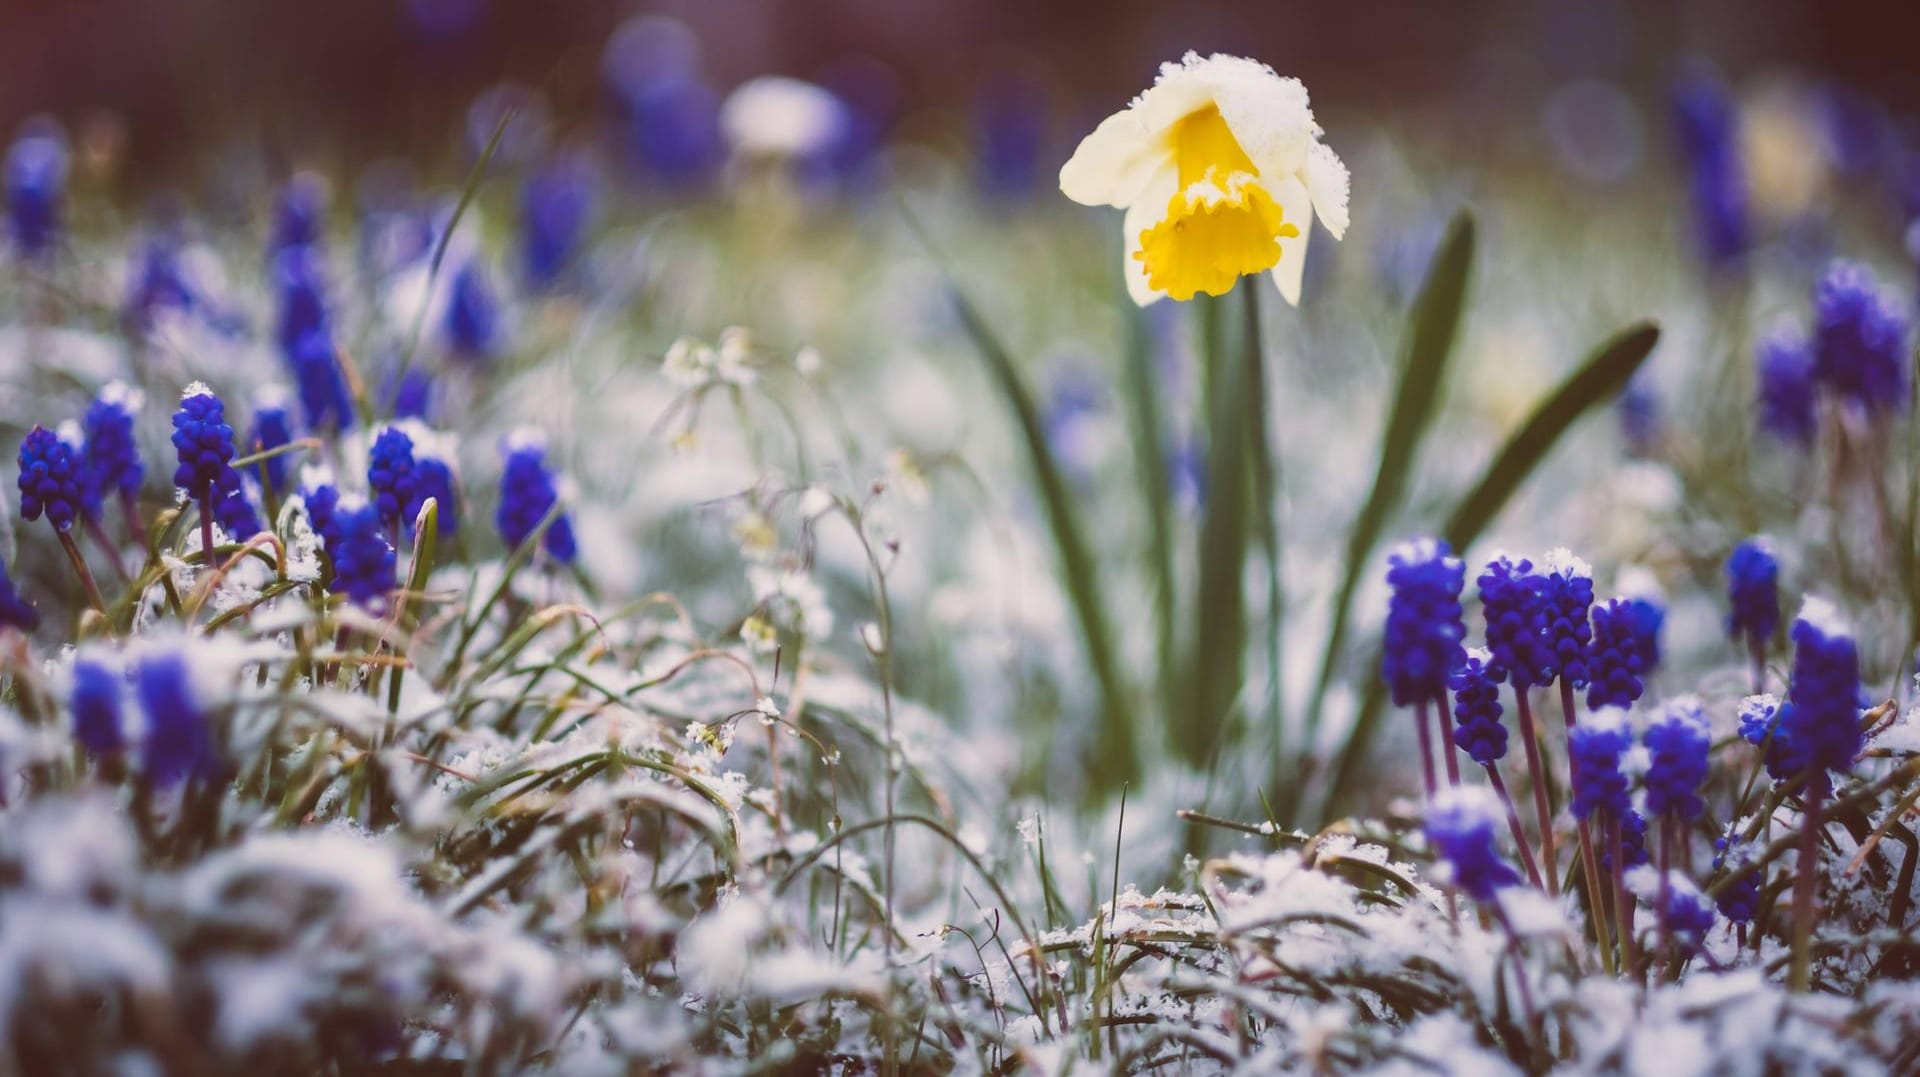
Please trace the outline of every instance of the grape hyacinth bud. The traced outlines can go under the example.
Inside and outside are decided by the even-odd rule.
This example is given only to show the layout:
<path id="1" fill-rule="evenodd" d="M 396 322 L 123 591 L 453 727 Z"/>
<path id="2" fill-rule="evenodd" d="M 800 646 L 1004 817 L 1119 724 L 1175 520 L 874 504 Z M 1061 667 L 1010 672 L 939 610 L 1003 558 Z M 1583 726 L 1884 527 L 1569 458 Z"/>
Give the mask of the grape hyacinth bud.
<path id="1" fill-rule="evenodd" d="M 1642 738 L 1650 760 L 1644 779 L 1647 811 L 1654 816 L 1670 815 L 1686 822 L 1697 818 L 1705 808 L 1698 791 L 1708 776 L 1711 735 L 1708 721 L 1698 697 L 1680 696 L 1668 703 L 1646 727 Z"/>
<path id="2" fill-rule="evenodd" d="M 1589 651 L 1590 686 L 1587 697 L 1588 708 L 1614 707 L 1627 708 L 1640 698 L 1644 690 L 1641 675 L 1645 669 L 1645 644 L 1639 631 L 1638 612 L 1627 599 L 1616 598 L 1592 609 L 1592 636 Z"/>
<path id="3" fill-rule="evenodd" d="M 41 426 L 35 426 L 22 442 L 18 455 L 21 517 L 31 522 L 44 515 L 57 532 L 69 532 L 84 511 L 82 483 L 85 477 L 83 461 L 68 442 Z"/>
<path id="4" fill-rule="evenodd" d="M 592 175 L 583 159 L 566 154 L 549 163 L 526 182 L 521 204 L 522 265 L 526 280 L 533 290 L 545 290 L 556 286 L 578 255 L 592 212 L 594 191 Z"/>
<path id="5" fill-rule="evenodd" d="M 1454 692 L 1457 746 L 1479 764 L 1488 765 L 1504 757 L 1507 750 L 1508 733 L 1501 721 L 1503 710 L 1499 700 L 1499 682 L 1492 674 L 1490 652 L 1483 648 L 1466 650 L 1464 662 L 1454 670 L 1449 683 Z"/>
<path id="6" fill-rule="evenodd" d="M 83 650 L 75 659 L 72 668 L 70 707 L 73 716 L 75 740 L 95 759 L 118 756 L 127 746 L 123 717 L 124 677 L 112 657 Z"/>
<path id="7" fill-rule="evenodd" d="M 1480 902 L 1492 901 L 1502 889 L 1519 884 L 1521 875 L 1497 852 L 1496 833 L 1502 810 L 1489 792 L 1473 786 L 1459 786 L 1438 792 L 1425 815 L 1425 835 L 1437 858 L 1443 881 Z"/>
<path id="8" fill-rule="evenodd" d="M 48 124 L 25 132 L 14 142 L 7 155 L 6 174 L 8 225 L 14 247 L 25 258 L 38 261 L 50 256 L 61 231 L 68 158 L 64 141 L 57 129 Z"/>
<path id="9" fill-rule="evenodd" d="M 1814 364 L 1813 354 L 1805 338 L 1789 327 L 1782 326 L 1763 338 L 1756 352 L 1756 369 L 1758 380 L 1758 418 L 1761 429 L 1783 441 L 1804 449 L 1812 446 L 1816 427 Z"/>
<path id="10" fill-rule="evenodd" d="M 1908 400 L 1907 369 L 1911 360 L 1906 344 L 1907 326 L 1898 300 L 1883 290 L 1865 267 L 1842 261 L 1830 265 L 1815 287 L 1814 373 L 1817 380 L 1844 399 L 1870 412 L 1904 410 Z"/>
<path id="11" fill-rule="evenodd" d="M 144 394 L 122 382 L 114 381 L 105 385 L 84 414 L 83 425 L 87 457 L 87 472 L 94 485 L 94 496 L 103 498 L 110 492 L 127 497 L 137 496 L 144 478 L 144 470 L 135 433 L 135 417 L 144 406 Z"/>
<path id="12" fill-rule="evenodd" d="M 318 431 L 331 428 L 342 431 L 354 428 L 356 415 L 353 399 L 340 364 L 332 336 L 324 332 L 313 332 L 300 339 L 288 354 L 307 426 L 311 430 Z"/>
<path id="13" fill-rule="evenodd" d="M 1620 818 L 1624 818 L 1630 807 L 1629 780 L 1622 767 L 1625 755 L 1632 744 L 1632 734 L 1625 711 L 1613 707 L 1596 711 L 1589 719 L 1569 730 L 1568 746 L 1573 790 L 1571 809 L 1576 818 L 1587 818 L 1598 808 Z"/>
<path id="14" fill-rule="evenodd" d="M 1727 622 L 1729 635 L 1736 640 L 1745 640 L 1752 649 L 1763 650 L 1777 628 L 1780 617 L 1778 590 L 1778 563 L 1771 542 L 1764 537 L 1755 537 L 1736 546 L 1725 565 L 1731 608 Z"/>
<path id="15" fill-rule="evenodd" d="M 496 524 L 506 545 L 516 549 L 527 540 L 560 499 L 555 476 L 547 466 L 544 439 L 536 432 L 522 430 L 510 435 L 503 443 L 505 458 Z M 569 515 L 562 511 L 545 532 L 543 545 L 548 554 L 563 564 L 570 564 L 576 555 L 577 549 Z"/>
<path id="16" fill-rule="evenodd" d="M 390 534 L 398 534 L 404 526 L 410 528 L 422 502 L 412 437 L 398 426 L 387 426 L 376 435 L 370 451 L 367 477 L 370 496 L 380 521 Z"/>
<path id="17" fill-rule="evenodd" d="M 1384 631 L 1382 671 L 1396 705 L 1404 706 L 1436 700 L 1446 691 L 1449 674 L 1462 662 L 1465 627 L 1459 598 L 1464 584 L 1464 568 L 1443 543 L 1432 539 L 1420 539 L 1402 544 L 1389 554 L 1387 580 L 1392 591 Z"/>
<path id="18" fill-rule="evenodd" d="M 175 786 L 192 779 L 213 777 L 218 768 L 210 717 L 195 687 L 191 656 L 185 646 L 162 646 L 141 657 L 135 667 L 136 694 L 145 717 L 144 766 L 148 779 L 161 788 Z"/>
<path id="19" fill-rule="evenodd" d="M 213 505 L 240 487 L 239 476 L 230 464 L 235 454 L 232 428 L 225 420 L 223 403 L 205 383 L 195 382 L 188 386 L 172 419 L 174 430 L 172 440 L 177 452 L 178 464 L 173 479 L 175 487 L 185 491 L 189 498 Z"/>
<path id="20" fill-rule="evenodd" d="M 332 539 L 328 541 L 328 551 L 333 561 L 332 589 L 370 612 L 380 612 L 395 584 L 396 552 L 383 531 L 378 511 L 373 505 L 342 498 L 332 521 Z"/>
<path id="21" fill-rule="evenodd" d="M 271 451 L 291 444 L 294 435 L 287 392 L 277 387 L 272 387 L 255 394 L 253 420 L 248 440 L 248 455 Z M 283 453 L 263 459 L 256 467 L 256 473 L 273 492 L 283 494 L 289 490 L 289 454 Z"/>
<path id="22" fill-rule="evenodd" d="M 1750 924 L 1757 914 L 1762 888 L 1762 869 L 1755 869 L 1733 879 L 1722 888 L 1716 899 L 1716 906 L 1721 916 L 1734 924 Z M 1752 845 L 1730 830 L 1728 834 L 1716 839 L 1712 868 L 1716 873 L 1724 871 L 1730 875 L 1756 860 Z"/>
<path id="23" fill-rule="evenodd" d="M 1586 687 L 1589 682 L 1587 652 L 1591 638 L 1589 611 L 1593 602 L 1592 569 L 1587 563 L 1563 547 L 1550 550 L 1541 566 L 1542 593 L 1545 612 L 1545 643 L 1552 650 L 1554 671 L 1574 688 Z"/>
<path id="24" fill-rule="evenodd" d="M 1825 784 L 1827 772 L 1847 772 L 1862 749 L 1862 733 L 1858 719 L 1861 685 L 1857 645 L 1844 621 L 1828 602 L 1808 597 L 1791 631 L 1794 649 L 1790 686 L 1791 706 L 1780 715 L 1776 741 L 1787 740 L 1794 761 L 1813 770 L 1812 782 Z"/>
<path id="25" fill-rule="evenodd" d="M 470 260 L 455 274 L 445 316 L 445 331 L 450 349 L 455 356 L 464 359 L 489 358 L 497 350 L 500 334 L 498 300 L 483 268 L 477 260 Z"/>
<path id="26" fill-rule="evenodd" d="M 1497 675 L 1520 691 L 1554 682 L 1553 651 L 1546 641 L 1547 613 L 1543 582 L 1534 572 L 1530 561 L 1523 559 L 1516 562 L 1502 554 L 1490 562 L 1477 581 L 1486 624 L 1486 640 Z"/>
<path id="27" fill-rule="evenodd" d="M 39 616 L 37 610 L 19 595 L 9 574 L 5 562 L 0 560 L 0 627 L 10 627 L 25 632 L 35 631 L 39 624 Z"/>

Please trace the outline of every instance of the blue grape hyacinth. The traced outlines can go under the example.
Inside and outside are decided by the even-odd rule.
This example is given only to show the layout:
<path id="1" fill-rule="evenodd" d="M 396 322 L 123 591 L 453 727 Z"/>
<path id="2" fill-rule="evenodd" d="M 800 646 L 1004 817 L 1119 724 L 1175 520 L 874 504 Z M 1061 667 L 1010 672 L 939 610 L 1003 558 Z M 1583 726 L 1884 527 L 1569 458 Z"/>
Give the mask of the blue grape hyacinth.
<path id="1" fill-rule="evenodd" d="M 1592 630 L 1588 661 L 1590 682 L 1587 698 L 1588 708 L 1614 707 L 1627 708 L 1639 699 L 1645 690 L 1641 676 L 1646 668 L 1646 643 L 1641 632 L 1640 613 L 1633 605 L 1633 600 L 1616 598 L 1591 609 Z"/>
<path id="2" fill-rule="evenodd" d="M 1642 739 L 1650 760 L 1644 778 L 1647 811 L 1654 816 L 1671 816 L 1687 822 L 1697 818 L 1705 808 L 1699 791 L 1708 776 L 1711 735 L 1709 724 L 1699 698 L 1689 695 L 1679 697 L 1666 704 L 1645 729 Z"/>
<path id="3" fill-rule="evenodd" d="M 193 310 L 199 301 L 183 265 L 177 241 L 170 232 L 163 231 L 148 237 L 143 243 L 128 285 L 123 311 L 127 324 L 139 332 L 150 331 L 163 313 L 185 313 Z"/>
<path id="4" fill-rule="evenodd" d="M 1630 809 L 1619 818 L 1621 856 L 1624 871 L 1650 863 L 1651 858 L 1647 845 L 1648 822 L 1639 812 Z M 1599 851 L 1600 868 L 1613 871 L 1611 841 Z"/>
<path id="5" fill-rule="evenodd" d="M 58 130 L 50 125 L 35 125 L 12 144 L 6 159 L 6 187 L 8 226 L 14 248 L 26 259 L 40 261 L 50 256 L 59 238 L 62 226 L 68 162 L 66 145 Z"/>
<path id="6" fill-rule="evenodd" d="M 1460 597 L 1464 584 L 1464 567 L 1441 541 L 1421 538 L 1401 545 L 1389 554 L 1387 580 L 1392 591 L 1384 631 L 1382 671 L 1396 705 L 1410 705 L 1437 700 L 1447 689 L 1448 677 L 1464 658 L 1462 643 L 1466 633 Z"/>
<path id="7" fill-rule="evenodd" d="M 370 450 L 367 476 L 369 493 L 380 521 L 390 534 L 399 534 L 404 527 L 410 528 L 422 502 L 414 450 L 414 440 L 400 426 L 387 426 L 377 434 Z"/>
<path id="8" fill-rule="evenodd" d="M 291 248 L 316 248 L 324 241 L 325 215 L 330 201 L 326 180 L 317 174 L 303 172 L 292 177 L 282 189 L 276 202 L 272 230 L 269 240 L 269 255 L 277 255 Z"/>
<path id="9" fill-rule="evenodd" d="M 1819 598 L 1808 598 L 1791 631 L 1794 649 L 1790 683 L 1790 706 L 1781 713 L 1774 743 L 1785 743 L 1786 757 L 1799 768 L 1811 768 L 1813 783 L 1826 783 L 1829 772 L 1847 772 L 1862 749 L 1863 736 L 1859 720 L 1861 684 L 1857 644 L 1835 608 Z"/>
<path id="10" fill-rule="evenodd" d="M 416 466 L 418 481 L 418 492 L 422 505 L 428 497 L 436 501 L 437 534 L 443 537 L 455 535 L 459 530 L 460 504 L 457 478 L 450 462 L 429 447 L 416 455 Z M 414 526 L 410 519 L 408 526 Z"/>
<path id="11" fill-rule="evenodd" d="M 1589 682 L 1588 651 L 1591 639 L 1589 614 L 1593 601 L 1592 569 L 1588 564 L 1563 547 L 1549 551 L 1541 566 L 1540 583 L 1545 617 L 1544 640 L 1553 655 L 1552 667 L 1556 674 L 1574 688 L 1586 687 Z"/>
<path id="12" fill-rule="evenodd" d="M 1548 614 L 1543 581 L 1534 573 L 1532 563 L 1524 558 L 1516 562 L 1502 554 L 1490 562 L 1477 581 L 1486 624 L 1486 640 L 1497 675 L 1520 691 L 1554 682 L 1554 652 L 1546 637 Z"/>
<path id="13" fill-rule="evenodd" d="M 505 458 L 495 522 L 503 540 L 511 550 L 524 543 L 559 501 L 559 490 L 555 474 L 547 466 L 544 441 L 537 432 L 518 431 L 503 442 Z M 578 552 L 569 515 L 562 511 L 546 531 L 542 544 L 548 554 L 561 563 L 570 565 Z"/>
<path id="14" fill-rule="evenodd" d="M 172 420 L 174 432 L 171 438 L 179 461 L 173 479 L 175 487 L 185 491 L 189 498 L 212 506 L 240 488 L 240 477 L 231 465 L 235 452 L 232 427 L 225 421 L 224 404 L 204 383 L 196 382 L 187 387 Z"/>
<path id="15" fill-rule="evenodd" d="M 1779 625 L 1778 562 L 1770 541 L 1764 537 L 1757 537 L 1738 544 L 1730 555 L 1725 568 L 1729 590 L 1730 610 L 1727 622 L 1729 636 L 1763 651 Z"/>
<path id="16" fill-rule="evenodd" d="M 125 679 L 117 663 L 111 655 L 83 650 L 76 657 L 71 668 L 72 682 L 70 705 L 73 718 L 75 739 L 94 759 L 117 757 L 127 746 L 124 716 Z"/>
<path id="17" fill-rule="evenodd" d="M 303 340 L 317 333 L 331 335 L 326 292 L 324 260 L 315 248 L 302 245 L 283 249 L 274 257 L 271 267 L 277 303 L 276 340 L 290 361 L 296 348 Z"/>
<path id="18" fill-rule="evenodd" d="M 1805 449 L 1813 445 L 1817 419 L 1813 354 L 1806 339 L 1789 327 L 1780 327 L 1768 334 L 1758 346 L 1755 363 L 1758 382 L 1758 418 L 1761 429 L 1781 440 Z"/>
<path id="19" fill-rule="evenodd" d="M 1670 871 L 1663 890 L 1665 903 L 1663 923 L 1673 940 L 1683 952 L 1692 953 L 1699 949 L 1716 923 L 1715 906 L 1694 883 L 1678 871 Z"/>
<path id="20" fill-rule="evenodd" d="M 1631 806 L 1629 779 L 1623 769 L 1624 757 L 1634 741 L 1625 711 L 1608 707 L 1596 712 L 1569 731 L 1568 746 L 1573 792 L 1570 809 L 1576 817 L 1583 819 L 1602 809 L 1617 818 L 1624 818 Z"/>
<path id="21" fill-rule="evenodd" d="M 1508 733 L 1501 721 L 1503 711 L 1499 698 L 1499 680 L 1493 675 L 1491 654 L 1484 647 L 1466 651 L 1464 661 L 1454 670 L 1449 683 L 1454 692 L 1456 746 L 1479 764 L 1489 765 L 1504 757 L 1507 750 Z"/>
<path id="22" fill-rule="evenodd" d="M 31 522 L 44 516 L 57 532 L 69 532 L 85 511 L 85 493 L 82 488 L 85 478 L 84 461 L 67 440 L 41 426 L 35 426 L 24 439 L 18 452 L 20 508 L 22 517 Z"/>
<path id="23" fill-rule="evenodd" d="M 214 506 L 215 521 L 231 540 L 244 541 L 266 530 L 243 482 L 220 496 Z"/>
<path id="24" fill-rule="evenodd" d="M 40 620 L 37 610 L 18 593 L 4 561 L 0 561 L 0 627 L 10 627 L 25 632 L 31 632 L 38 628 Z"/>
<path id="25" fill-rule="evenodd" d="M 331 522 L 328 550 L 333 562 L 332 589 L 370 612 L 380 612 L 395 584 L 396 552 L 386 536 L 377 510 L 372 504 L 341 499 Z"/>
<path id="26" fill-rule="evenodd" d="M 1817 282 L 1815 294 L 1814 377 L 1842 398 L 1869 412 L 1904 410 L 1908 401 L 1907 372 L 1912 360 L 1907 344 L 1907 325 L 1899 301 L 1883 289 L 1865 267 L 1842 260 L 1831 265 Z"/>
<path id="27" fill-rule="evenodd" d="M 1498 852 L 1497 835 L 1502 811 L 1490 793 L 1477 787 L 1461 786 L 1440 791 L 1427 810 L 1424 829 L 1427 839 L 1441 865 L 1443 881 L 1480 902 L 1493 901 L 1501 890 L 1520 884 L 1520 874 Z"/>
<path id="28" fill-rule="evenodd" d="M 1757 747 L 1765 744 L 1768 737 L 1774 733 L 1782 705 L 1778 697 L 1771 694 L 1755 694 L 1743 698 L 1738 709 L 1738 731 L 1742 739 Z"/>
<path id="29" fill-rule="evenodd" d="M 337 522 L 341 495 L 336 484 L 332 482 L 330 476 L 321 476 L 303 486 L 302 499 L 310 527 L 315 535 L 319 537 L 330 556 L 338 540 Z"/>
<path id="30" fill-rule="evenodd" d="M 104 386 L 85 412 L 82 423 L 87 457 L 87 473 L 94 485 L 94 496 L 103 498 L 110 493 L 129 498 L 138 496 L 145 474 L 136 435 L 135 417 L 144 406 L 144 394 L 122 382 L 114 381 Z"/>

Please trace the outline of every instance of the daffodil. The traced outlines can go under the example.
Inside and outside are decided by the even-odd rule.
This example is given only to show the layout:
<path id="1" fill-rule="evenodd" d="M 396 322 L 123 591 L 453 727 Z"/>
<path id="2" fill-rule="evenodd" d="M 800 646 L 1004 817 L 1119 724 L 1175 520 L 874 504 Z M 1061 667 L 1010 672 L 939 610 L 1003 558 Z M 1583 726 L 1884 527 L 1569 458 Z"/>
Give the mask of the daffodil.
<path id="1" fill-rule="evenodd" d="M 1130 295 L 1142 307 L 1165 296 L 1184 301 L 1199 293 L 1224 295 L 1242 275 L 1269 271 L 1286 300 L 1297 305 L 1309 235 L 1316 211 L 1327 231 L 1338 240 L 1348 224 L 1348 171 L 1335 153 L 1321 142 L 1303 84 L 1253 60 L 1218 54 L 1204 58 L 1190 51 L 1179 64 L 1164 64 L 1155 84 L 1086 137 L 1060 172 L 1061 191 L 1077 202 L 1125 209 L 1125 269 Z"/>

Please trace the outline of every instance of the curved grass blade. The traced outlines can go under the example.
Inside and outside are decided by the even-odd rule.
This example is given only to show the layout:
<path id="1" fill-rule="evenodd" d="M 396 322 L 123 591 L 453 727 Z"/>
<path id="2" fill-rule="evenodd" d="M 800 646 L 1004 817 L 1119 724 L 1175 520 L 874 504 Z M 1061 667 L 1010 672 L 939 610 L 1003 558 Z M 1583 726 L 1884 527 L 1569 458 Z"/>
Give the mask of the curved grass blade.
<path id="1" fill-rule="evenodd" d="M 1437 253 L 1410 314 L 1408 340 L 1398 388 L 1383 439 L 1373 487 L 1349 534 L 1344 577 L 1335 598 L 1320 671 L 1306 717 L 1306 743 L 1311 746 L 1318 729 L 1325 697 L 1343 653 L 1352 596 L 1370 564 L 1369 558 L 1387 519 L 1403 498 L 1423 435 L 1430 424 L 1464 310 L 1475 246 L 1475 223 L 1470 213 L 1464 210 L 1455 217 Z"/>
<path id="2" fill-rule="evenodd" d="M 1590 408 L 1613 400 L 1657 344 L 1661 332 L 1653 322 L 1642 322 L 1609 338 L 1550 395 L 1508 439 L 1475 486 L 1459 504 L 1442 529 L 1442 537 L 1456 550 L 1464 550 L 1478 537 L 1567 429 Z M 1339 753 L 1325 803 L 1340 804 L 1363 768 L 1385 701 L 1384 684 L 1378 676 L 1366 678 L 1365 694 L 1353 727 Z"/>

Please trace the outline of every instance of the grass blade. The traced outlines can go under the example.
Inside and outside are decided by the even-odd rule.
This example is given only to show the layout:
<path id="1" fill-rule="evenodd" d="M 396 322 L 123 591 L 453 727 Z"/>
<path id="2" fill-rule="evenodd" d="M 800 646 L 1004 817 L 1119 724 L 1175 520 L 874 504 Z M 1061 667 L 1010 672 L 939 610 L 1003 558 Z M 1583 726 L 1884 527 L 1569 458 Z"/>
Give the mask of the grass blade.
<path id="1" fill-rule="evenodd" d="M 1568 428 L 1590 408 L 1613 400 L 1658 343 L 1659 328 L 1645 321 L 1610 338 L 1530 414 L 1529 418 L 1510 436 L 1478 482 L 1453 512 L 1441 532 L 1456 551 L 1466 549 L 1480 534 Z M 1341 803 L 1362 769 L 1385 702 L 1385 686 L 1378 676 L 1365 678 L 1366 690 L 1355 723 L 1340 751 L 1326 801 L 1329 806 Z"/>
<path id="2" fill-rule="evenodd" d="M 1437 253 L 1410 314 L 1408 339 L 1399 383 L 1383 439 L 1374 484 L 1350 532 L 1344 577 L 1335 598 L 1319 675 L 1307 713 L 1306 744 L 1310 747 L 1317 732 L 1325 697 L 1343 653 L 1352 596 L 1370 564 L 1369 557 L 1388 518 L 1403 497 L 1424 434 L 1432 419 L 1465 306 L 1475 246 L 1475 227 L 1472 215 L 1464 210 L 1455 217 Z"/>

